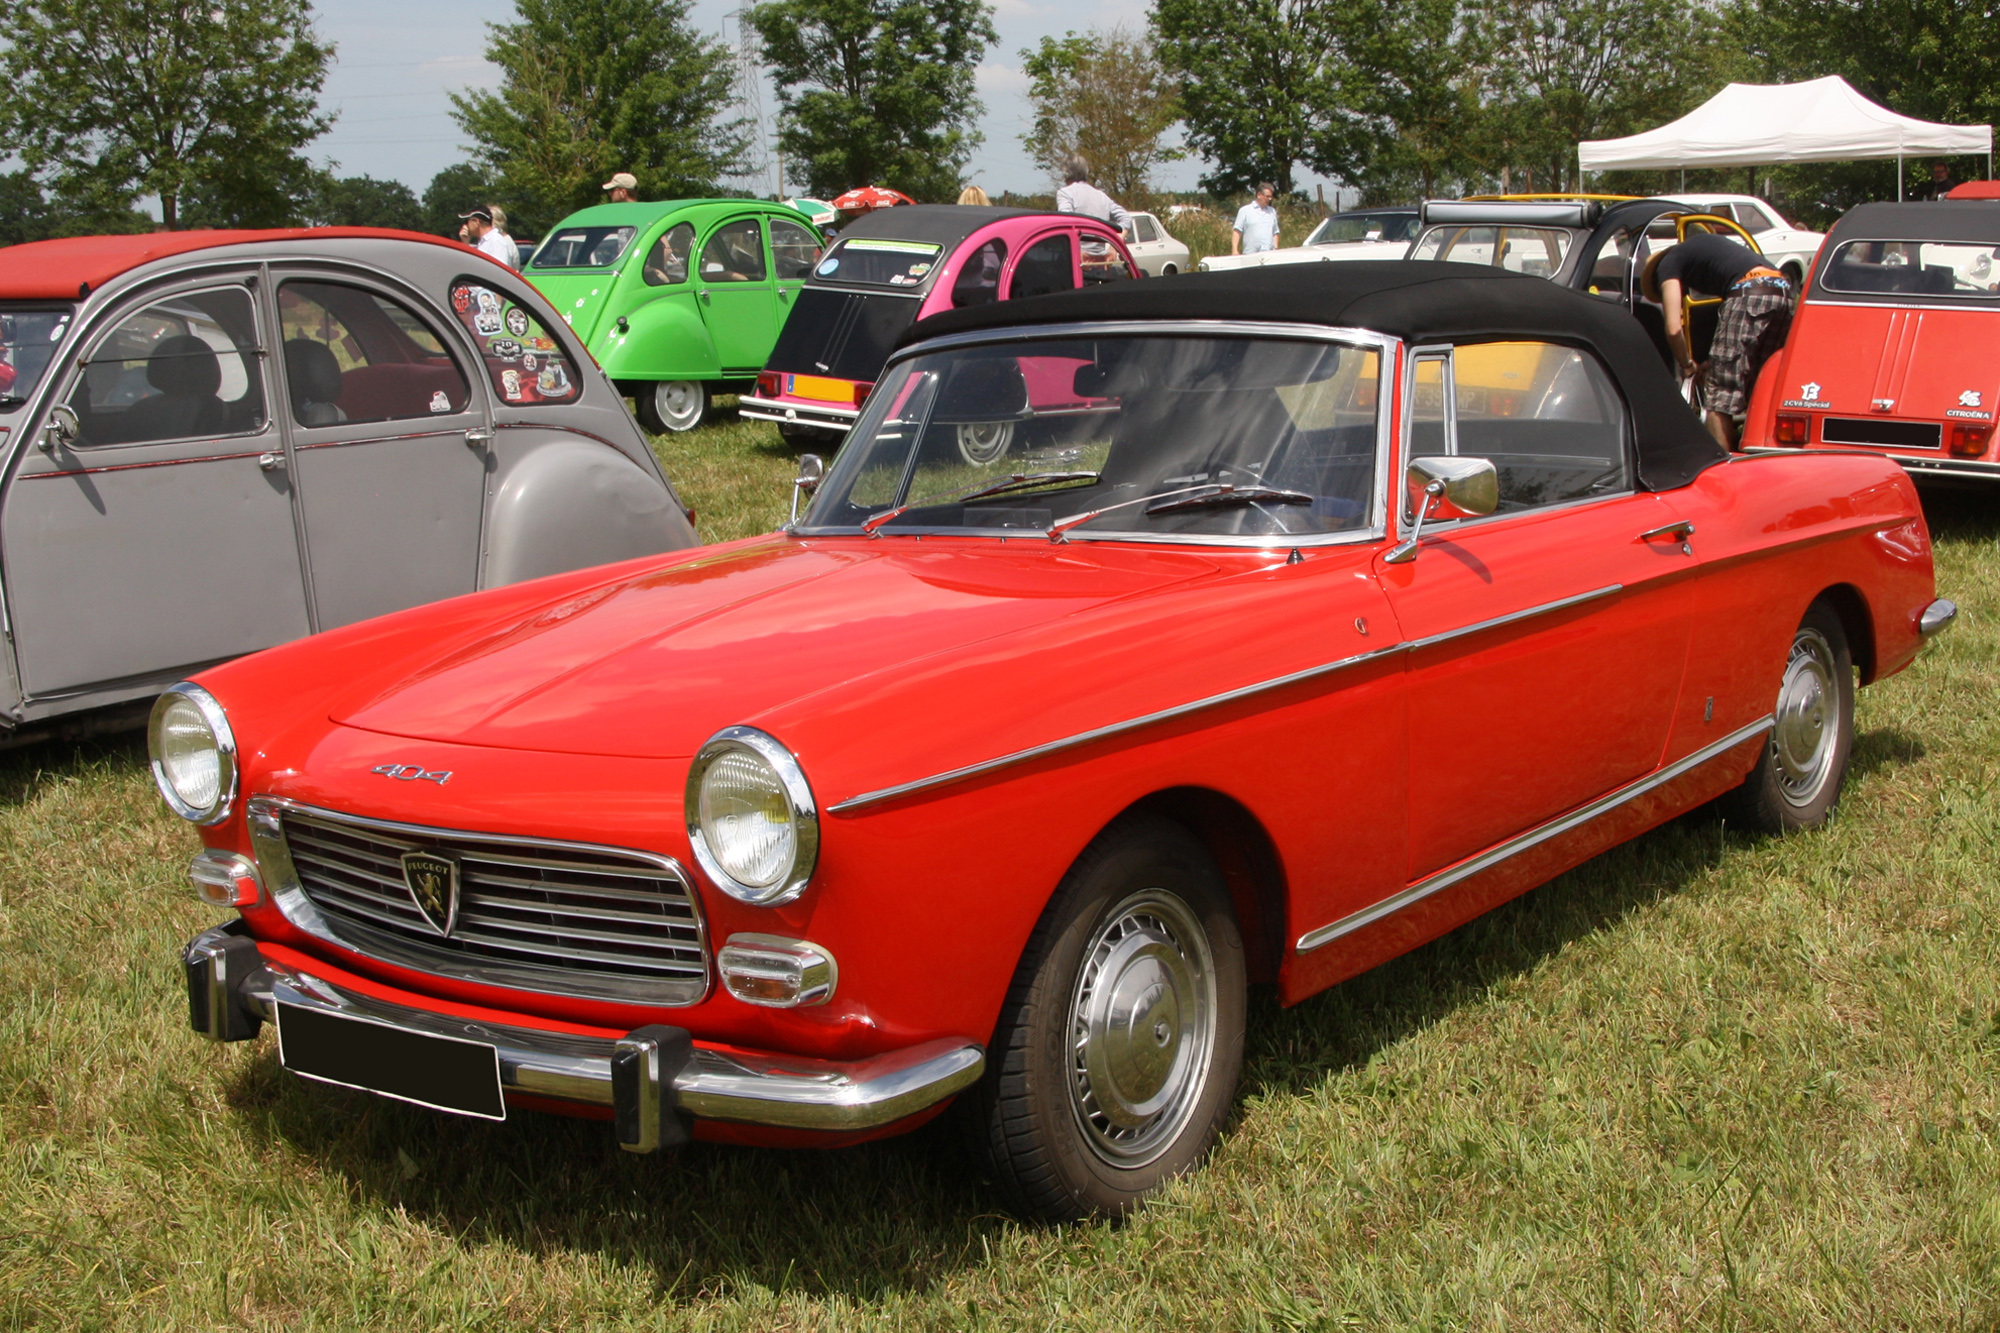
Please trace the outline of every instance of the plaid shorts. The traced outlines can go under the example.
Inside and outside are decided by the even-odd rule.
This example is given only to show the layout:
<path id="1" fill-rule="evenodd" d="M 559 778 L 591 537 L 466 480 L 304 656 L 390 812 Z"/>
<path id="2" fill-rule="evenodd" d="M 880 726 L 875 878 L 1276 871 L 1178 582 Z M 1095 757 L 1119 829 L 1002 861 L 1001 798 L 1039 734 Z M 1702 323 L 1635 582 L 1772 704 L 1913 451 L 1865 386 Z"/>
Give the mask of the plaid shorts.
<path id="1" fill-rule="evenodd" d="M 1727 416 L 1744 416 L 1759 369 L 1785 342 L 1793 314 L 1788 284 L 1761 279 L 1734 287 L 1722 304 L 1702 384 L 1703 404 L 1708 411 Z"/>

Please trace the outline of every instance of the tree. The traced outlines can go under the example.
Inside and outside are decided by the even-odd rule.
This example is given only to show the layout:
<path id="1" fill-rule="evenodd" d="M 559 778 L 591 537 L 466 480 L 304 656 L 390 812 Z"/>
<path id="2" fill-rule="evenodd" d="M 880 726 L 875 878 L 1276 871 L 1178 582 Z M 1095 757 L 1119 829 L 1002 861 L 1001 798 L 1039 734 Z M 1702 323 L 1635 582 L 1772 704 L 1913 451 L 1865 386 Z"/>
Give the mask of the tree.
<path id="1" fill-rule="evenodd" d="M 1337 45 L 1325 0 L 1246 0 L 1221 5 L 1210 0 L 1157 0 L 1152 16 L 1159 60 L 1181 80 L 1180 100 L 1189 146 L 1215 166 L 1202 180 L 1203 187 L 1218 195 L 1246 192 L 1268 179 L 1284 194 L 1292 190 L 1293 169 L 1323 143 L 1332 101 L 1328 75 L 1331 50 Z"/>
<path id="2" fill-rule="evenodd" d="M 327 178 L 312 207 L 312 220 L 316 225 L 396 228 L 415 231 L 425 230 L 425 212 L 413 191 L 400 181 L 381 181 L 364 175 L 339 179 Z"/>
<path id="3" fill-rule="evenodd" d="M 1332 11 L 1330 21 L 1347 61 L 1327 71 L 1326 78 L 1338 90 L 1331 113 L 1314 138 L 1306 159 L 1318 171 L 1359 185 L 1365 198 L 1386 203 L 1456 191 L 1484 174 L 1480 166 L 1489 148 L 1490 102 L 1486 48 L 1459 0 L 1355 0 Z"/>
<path id="4" fill-rule="evenodd" d="M 750 12 L 783 107 L 779 143 L 790 170 L 803 174 L 812 193 L 826 197 L 870 183 L 900 190 L 921 201 L 949 202 L 961 187 L 963 168 L 981 139 L 973 124 L 983 108 L 974 94 L 976 62 L 997 38 L 985 0 L 770 0 Z"/>
<path id="5" fill-rule="evenodd" d="M 315 38 L 308 0 L 8 0 L 0 9 L 9 44 L 0 54 L 0 137 L 38 178 L 50 180 L 59 195 L 89 200 L 92 212 L 124 212 L 139 195 L 157 195 L 166 227 L 180 225 L 182 198 L 203 191 L 226 197 L 246 180 L 249 170 L 310 172 L 299 152 L 332 122 L 317 110 L 317 96 L 334 49 Z"/>
<path id="6" fill-rule="evenodd" d="M 725 119 L 732 106 L 730 54 L 719 42 L 699 35 L 688 21 L 688 0 L 515 0 L 520 23 L 490 26 L 486 57 L 504 71 L 501 89 L 453 93 L 454 118 L 476 146 L 477 163 L 488 170 L 507 207 L 523 217 L 559 216 L 602 199 L 601 184 L 614 171 L 631 171 L 643 192 L 666 197 L 707 194 L 717 176 L 734 173 L 749 141 L 740 119 Z"/>
<path id="7" fill-rule="evenodd" d="M 1672 120 L 1715 89 L 1717 62 L 1716 26 L 1682 0 L 1485 0 L 1480 12 L 1495 61 L 1493 76 L 1498 103 L 1494 127 L 1499 165 L 1529 169 L 1538 188 L 1551 191 L 1574 187 L 1577 144 L 1583 140 L 1625 135 Z"/>
<path id="8" fill-rule="evenodd" d="M 497 191 L 489 172 L 471 163 L 457 163 L 438 172 L 427 186 L 421 199 L 422 219 L 421 230 L 440 236 L 456 236 L 461 224 L 461 215 L 481 205 L 491 203 Z"/>
<path id="9" fill-rule="evenodd" d="M 1058 182 L 1062 182 L 1066 158 L 1080 153 L 1090 165 L 1098 185 L 1117 197 L 1135 197 L 1147 191 L 1149 170 L 1155 163 L 1178 159 L 1181 151 L 1162 147 L 1161 138 L 1180 116 L 1176 87 L 1147 40 L 1115 27 L 1108 33 L 1067 34 L 1061 41 L 1045 36 L 1037 49 L 1021 51 L 1031 83 L 1029 95 L 1036 112 L 1032 132 L 1021 139 L 1031 156 Z"/>

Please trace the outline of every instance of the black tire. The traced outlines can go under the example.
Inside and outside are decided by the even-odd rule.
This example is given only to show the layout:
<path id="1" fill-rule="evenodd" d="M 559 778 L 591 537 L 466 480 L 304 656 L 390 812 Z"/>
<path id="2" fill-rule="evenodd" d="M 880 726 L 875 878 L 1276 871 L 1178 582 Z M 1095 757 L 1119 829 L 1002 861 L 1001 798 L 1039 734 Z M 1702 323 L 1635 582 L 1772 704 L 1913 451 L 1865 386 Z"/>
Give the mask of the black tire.
<path id="1" fill-rule="evenodd" d="M 634 386 L 634 401 L 640 423 L 650 432 L 656 434 L 680 433 L 698 428 L 710 413 L 713 399 L 712 387 L 704 382 L 692 381 L 637 382 Z"/>
<path id="2" fill-rule="evenodd" d="M 1231 1106 L 1241 1066 L 1245 1007 L 1245 971 L 1241 939 L 1222 878 L 1203 845 L 1179 824 L 1141 815 L 1120 821 L 1093 840 L 1066 874 L 1028 942 L 1003 1006 L 985 1077 L 969 1097 L 969 1129 L 1012 1205 L 1025 1216 L 1055 1221 L 1127 1214 L 1161 1183 L 1198 1165 L 1208 1153 Z"/>
<path id="3" fill-rule="evenodd" d="M 1838 803 L 1852 750 L 1855 683 L 1851 656 L 1841 619 L 1825 600 L 1812 604 L 1794 635 L 1774 706 L 1776 723 L 1758 762 L 1742 785 L 1725 795 L 1719 804 L 1725 818 L 1768 833 L 1783 834 L 1823 824 Z"/>

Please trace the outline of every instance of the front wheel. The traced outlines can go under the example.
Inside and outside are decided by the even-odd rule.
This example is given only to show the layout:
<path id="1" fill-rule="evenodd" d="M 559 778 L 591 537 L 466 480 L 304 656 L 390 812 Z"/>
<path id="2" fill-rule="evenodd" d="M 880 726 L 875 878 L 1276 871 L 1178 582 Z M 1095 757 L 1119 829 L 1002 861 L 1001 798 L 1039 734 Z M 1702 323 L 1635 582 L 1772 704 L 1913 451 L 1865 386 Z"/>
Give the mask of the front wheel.
<path id="1" fill-rule="evenodd" d="M 699 426 L 708 414 L 711 403 L 711 391 L 706 383 L 695 381 L 660 381 L 640 384 L 634 399 L 642 426 L 654 434 L 680 433 L 692 430 Z"/>
<path id="2" fill-rule="evenodd" d="M 1825 601 L 1814 602 L 1795 633 L 1774 704 L 1774 726 L 1765 749 L 1745 782 L 1722 799 L 1725 816 L 1767 832 L 1783 834 L 1823 823 L 1837 804 L 1846 773 L 1853 740 L 1854 679 L 1850 652 L 1840 618 Z"/>
<path id="3" fill-rule="evenodd" d="M 1164 1181 L 1197 1165 L 1208 1152 L 1229 1109 L 1241 1066 L 1245 1005 L 1245 970 L 1240 936 L 1220 874 L 1202 844 L 1179 824 L 1145 816 L 1121 821 L 1092 842 L 1065 877 L 1029 941 L 1006 1000 L 992 1047 L 993 1062 L 970 1107 L 974 1133 L 1004 1191 L 1024 1214 L 1054 1220 L 1126 1214 Z"/>

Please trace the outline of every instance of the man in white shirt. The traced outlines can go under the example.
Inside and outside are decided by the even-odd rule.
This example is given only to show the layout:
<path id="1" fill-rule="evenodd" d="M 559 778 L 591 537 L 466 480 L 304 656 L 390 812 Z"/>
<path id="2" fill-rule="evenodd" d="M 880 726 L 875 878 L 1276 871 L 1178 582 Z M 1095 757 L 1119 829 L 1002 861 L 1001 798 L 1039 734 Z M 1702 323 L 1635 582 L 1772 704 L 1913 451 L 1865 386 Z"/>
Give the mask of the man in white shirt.
<path id="1" fill-rule="evenodd" d="M 517 252 L 509 238 L 495 227 L 491 209 L 481 205 L 460 217 L 464 222 L 467 242 L 509 268 L 516 267 Z"/>
<path id="2" fill-rule="evenodd" d="M 1105 193 L 1089 183 L 1087 162 L 1079 155 L 1072 155 L 1065 164 L 1065 184 L 1056 194 L 1056 211 L 1094 217 L 1107 222 L 1123 231 L 1129 224 L 1129 214 Z"/>
<path id="3" fill-rule="evenodd" d="M 1254 202 L 1243 206 L 1236 215 L 1232 231 L 1232 254 L 1251 254 L 1276 249 L 1280 222 L 1273 203 L 1275 193 L 1274 186 L 1267 182 L 1257 186 Z"/>

